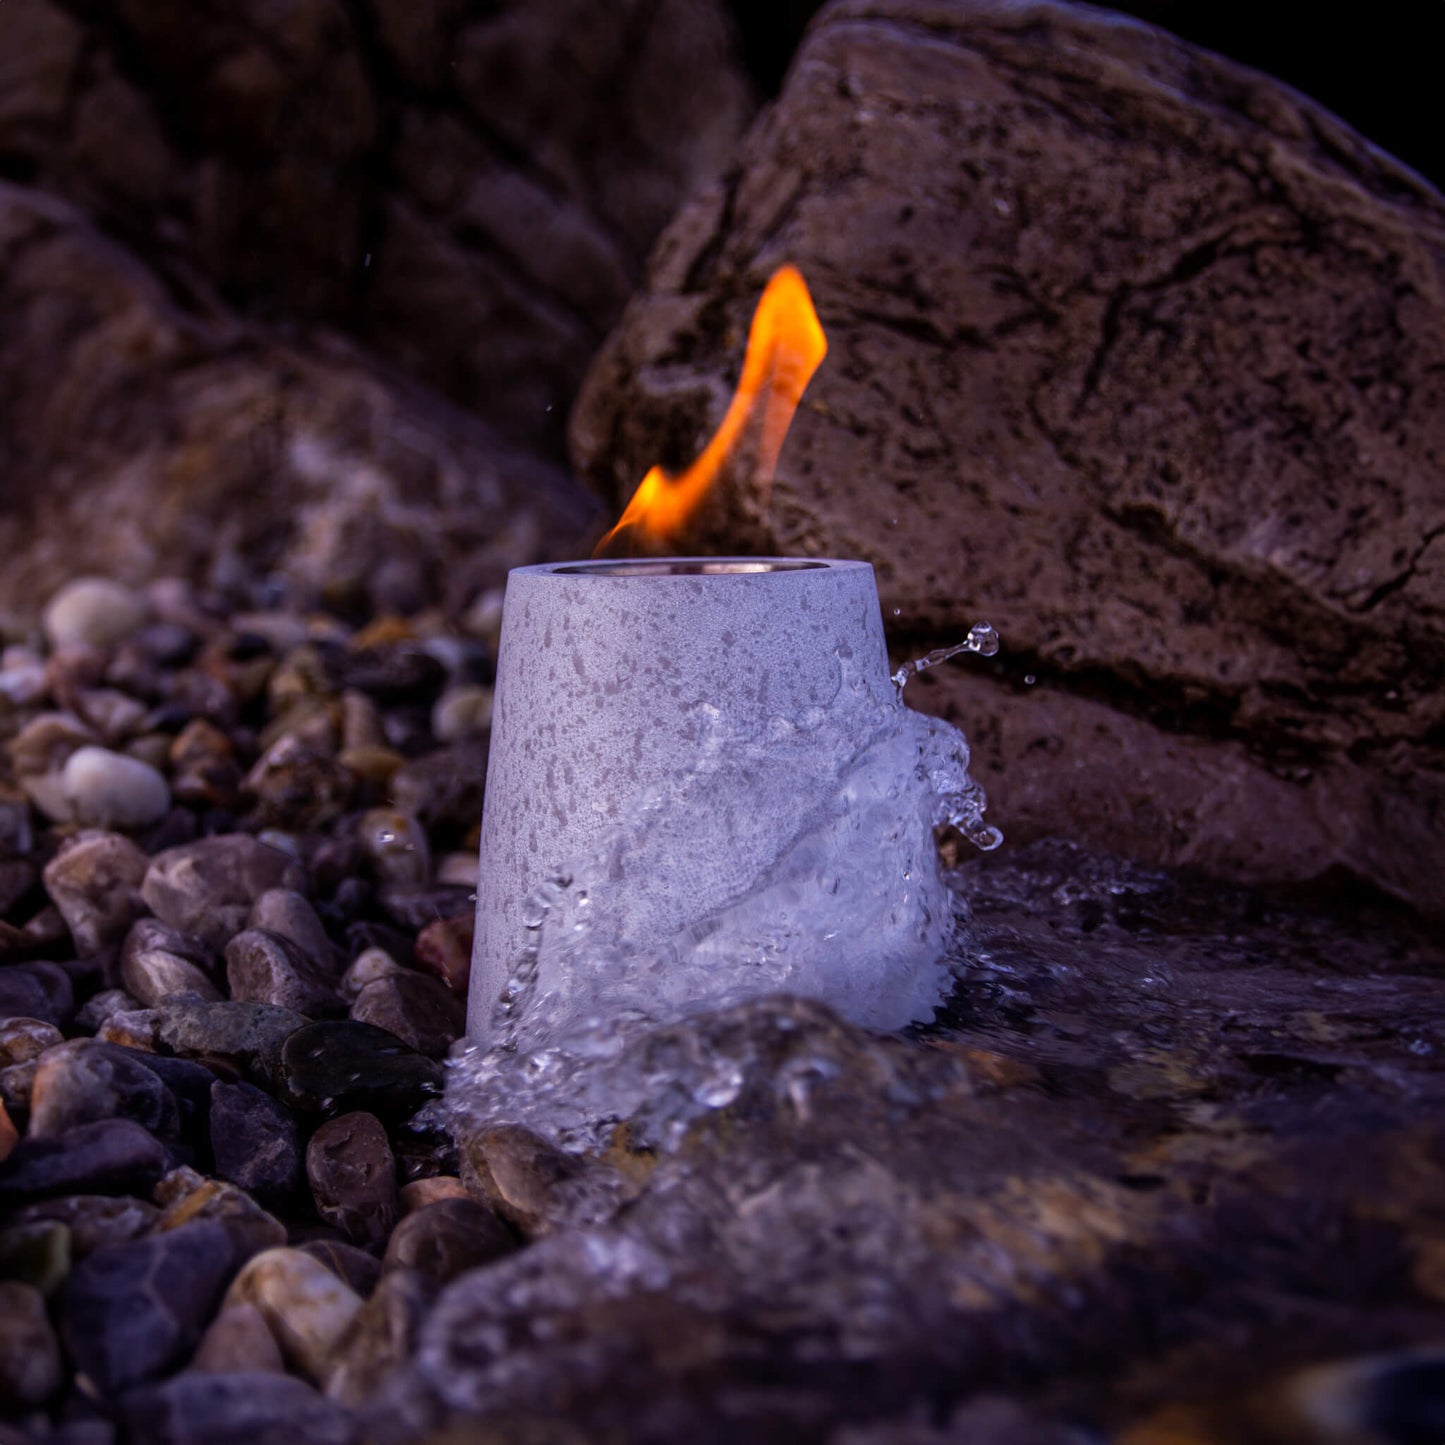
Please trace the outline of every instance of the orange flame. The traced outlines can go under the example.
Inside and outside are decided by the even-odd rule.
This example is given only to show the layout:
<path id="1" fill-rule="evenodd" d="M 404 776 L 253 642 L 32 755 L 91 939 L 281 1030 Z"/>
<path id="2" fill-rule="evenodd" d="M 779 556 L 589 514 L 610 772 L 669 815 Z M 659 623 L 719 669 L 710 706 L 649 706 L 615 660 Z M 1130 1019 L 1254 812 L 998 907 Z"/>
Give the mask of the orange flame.
<path id="1" fill-rule="evenodd" d="M 741 377 L 723 421 L 697 460 L 677 477 L 670 476 L 659 466 L 652 466 L 637 488 L 618 523 L 603 538 L 593 555 L 600 555 L 619 534 L 631 529 L 636 540 L 655 545 L 665 542 L 695 511 L 751 424 L 758 427 L 756 474 L 766 508 L 772 477 L 782 445 L 807 385 L 826 354 L 827 342 L 803 277 L 795 267 L 786 264 L 769 279 L 752 321 Z"/>

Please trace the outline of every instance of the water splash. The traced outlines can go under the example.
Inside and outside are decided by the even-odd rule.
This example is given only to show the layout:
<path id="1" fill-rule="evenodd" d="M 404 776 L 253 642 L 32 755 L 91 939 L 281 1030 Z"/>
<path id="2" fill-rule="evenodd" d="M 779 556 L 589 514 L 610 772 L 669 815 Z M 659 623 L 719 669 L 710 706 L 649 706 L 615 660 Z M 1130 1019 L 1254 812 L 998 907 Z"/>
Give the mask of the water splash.
<path id="1" fill-rule="evenodd" d="M 1000 641 L 998 632 L 988 622 L 980 622 L 973 626 L 964 642 L 948 647 L 933 650 L 923 657 L 906 663 L 893 674 L 892 680 L 901 691 L 911 677 L 965 653 L 974 653 L 984 656 L 994 656 L 999 651 Z"/>

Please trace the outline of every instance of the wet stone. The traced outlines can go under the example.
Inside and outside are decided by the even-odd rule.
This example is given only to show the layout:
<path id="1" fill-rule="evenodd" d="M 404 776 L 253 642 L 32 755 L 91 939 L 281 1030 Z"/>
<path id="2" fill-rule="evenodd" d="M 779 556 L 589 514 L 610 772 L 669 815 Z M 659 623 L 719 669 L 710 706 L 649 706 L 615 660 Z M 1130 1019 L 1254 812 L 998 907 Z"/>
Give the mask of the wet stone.
<path id="1" fill-rule="evenodd" d="M 42 871 L 45 888 L 60 913 L 81 955 L 98 953 L 109 944 L 119 942 L 143 910 L 140 891 L 149 864 L 145 854 L 133 841 L 116 832 L 84 831 L 72 838 Z"/>
<path id="2" fill-rule="evenodd" d="M 129 1118 L 160 1138 L 178 1138 L 180 1131 L 180 1111 L 177 1101 L 156 1073 L 116 1046 L 80 1038 L 54 1047 L 39 1059 L 32 1091 L 28 1136 L 37 1140 L 63 1134 L 76 1127 L 112 1118 Z"/>
<path id="3" fill-rule="evenodd" d="M 292 940 L 254 927 L 237 934 L 225 947 L 227 979 L 232 1000 L 267 1003 L 311 1017 L 341 1012 L 341 1005 L 333 979 Z"/>
<path id="4" fill-rule="evenodd" d="M 540 1231 L 560 1212 L 560 1194 L 579 1174 L 582 1166 L 540 1136 L 519 1125 L 501 1125 L 484 1130 L 479 1136 L 463 1141 L 461 1149 L 461 1176 L 469 1191 L 529 1235 Z"/>
<path id="5" fill-rule="evenodd" d="M 319 1216 L 358 1243 L 372 1245 L 385 1241 L 399 1215 L 395 1160 L 385 1130 L 376 1116 L 363 1112 L 351 1112 L 329 1120 L 318 1128 L 306 1149 L 307 1174 Z"/>
<path id="6" fill-rule="evenodd" d="M 293 1010 L 262 1003 L 225 1001 L 209 1003 L 191 999 L 169 1000 L 157 1009 L 156 1035 L 160 1043 L 177 1054 L 195 1056 L 214 1056 L 232 1061 L 247 1069 L 255 1068 L 262 1059 L 278 1055 L 285 1040 L 308 1021 Z"/>
<path id="7" fill-rule="evenodd" d="M 415 945 L 416 968 L 440 980 L 457 999 L 466 999 L 471 967 L 475 914 L 474 910 L 468 910 L 456 916 L 435 921 L 422 928 Z"/>
<path id="8" fill-rule="evenodd" d="M 361 1429 L 348 1410 L 324 1398 L 298 1378 L 254 1371 L 229 1373 L 186 1372 L 159 1385 L 131 1392 L 123 1401 L 123 1411 L 132 1439 L 145 1441 L 149 1445 L 297 1445 L 358 1445 Z"/>
<path id="9" fill-rule="evenodd" d="M 157 919 L 140 919 L 127 933 L 121 952 L 121 977 L 127 989 L 144 1004 L 154 1007 L 173 997 L 188 994 L 213 1002 L 223 997 L 213 981 L 218 965 L 215 956 L 200 938 L 180 933 Z"/>
<path id="10" fill-rule="evenodd" d="M 168 1202 L 155 1226 L 157 1231 L 178 1229 L 202 1221 L 218 1224 L 224 1229 L 231 1243 L 233 1263 L 238 1264 L 265 1250 L 285 1244 L 287 1236 L 286 1227 L 242 1190 L 224 1181 L 201 1179 L 195 1185 Z"/>
<path id="11" fill-rule="evenodd" d="M 340 1239 L 310 1239 L 296 1246 L 300 1251 L 324 1265 L 334 1273 L 363 1299 L 371 1294 L 382 1275 L 382 1261 L 374 1254 Z"/>
<path id="12" fill-rule="evenodd" d="M 47 962 L 0 964 L 0 1019 L 38 1021 L 53 1027 L 62 1025 L 70 1019 L 74 1009 L 74 991 L 68 974 L 59 965 Z"/>
<path id="13" fill-rule="evenodd" d="M 440 918 L 454 916 L 472 904 L 472 889 L 436 885 L 424 886 L 391 885 L 381 889 L 378 900 L 386 916 L 401 928 L 414 933 Z"/>
<path id="14" fill-rule="evenodd" d="M 334 975 L 333 960 L 334 950 L 321 919 L 306 897 L 297 891 L 288 889 L 271 889 L 261 895 L 252 907 L 248 922 L 248 928 L 265 931 L 288 939 L 324 976 Z"/>
<path id="15" fill-rule="evenodd" d="M 384 1276 L 335 1346 L 326 1381 L 327 1396 L 349 1406 L 361 1405 L 414 1353 L 425 1315 L 437 1289 L 433 1280 L 423 1274 L 401 1268 Z"/>
<path id="16" fill-rule="evenodd" d="M 402 973 L 405 968 L 383 949 L 372 947 L 364 950 L 357 956 L 343 974 L 339 987 L 340 996 L 352 1003 L 368 985 L 380 979 Z"/>
<path id="17" fill-rule="evenodd" d="M 22 1140 L 0 1167 L 0 1206 L 54 1196 L 80 1193 L 147 1194 L 165 1171 L 167 1155 L 162 1144 L 143 1127 L 129 1119 L 105 1119 L 47 1138 Z"/>
<path id="18" fill-rule="evenodd" d="M 243 1267 L 230 1288 L 226 1303 L 251 1303 L 260 1311 L 289 1362 L 313 1380 L 322 1379 L 332 1349 L 362 1305 L 362 1299 L 325 1265 L 296 1249 L 279 1247 L 256 1256 Z"/>
<path id="19" fill-rule="evenodd" d="M 231 1244 L 221 1225 L 202 1221 L 128 1243 L 98 1249 L 77 1265 L 61 1296 L 59 1312 L 60 1333 L 70 1357 L 104 1392 L 113 1392 L 154 1377 L 191 1355 L 233 1272 Z"/>
<path id="20" fill-rule="evenodd" d="M 444 1073 L 439 1064 L 416 1051 L 388 1031 L 356 1021 L 322 1021 L 306 1025 L 287 1037 L 280 1054 L 280 1082 L 285 1100 L 304 1112 L 313 1113 L 363 1109 L 388 1119 L 409 1115 L 443 1091 Z"/>
<path id="21" fill-rule="evenodd" d="M 169 849 L 152 859 L 140 891 L 145 902 L 162 921 L 183 932 L 197 935 L 218 951 L 243 928 L 254 902 L 270 888 L 304 888 L 304 870 L 294 858 L 247 835 L 230 833 Z"/>
<path id="22" fill-rule="evenodd" d="M 515 1233 L 492 1210 L 469 1198 L 443 1198 L 406 1215 L 393 1231 L 386 1250 L 384 1266 L 387 1271 L 397 1269 L 420 1272 L 440 1286 L 469 1269 L 479 1267 L 514 1251 L 519 1246 Z"/>
<path id="23" fill-rule="evenodd" d="M 426 884 L 431 874 L 430 851 L 425 831 L 415 817 L 391 808 L 378 808 L 366 812 L 357 823 L 357 836 L 379 882 L 385 885 L 418 886 Z"/>
<path id="24" fill-rule="evenodd" d="M 162 773 L 139 759 L 94 746 L 83 746 L 69 757 L 61 774 L 61 787 L 75 821 L 86 827 L 132 831 L 148 827 L 163 818 L 170 807 L 170 790 Z"/>
<path id="25" fill-rule="evenodd" d="M 439 1059 L 444 1057 L 453 1042 L 465 1032 L 465 1007 L 439 980 L 414 972 L 398 972 L 370 982 L 360 991 L 350 1009 L 351 1018 L 378 1026 L 394 1034 L 428 1057 Z"/>
<path id="26" fill-rule="evenodd" d="M 255 1306 L 245 1303 L 234 1303 L 223 1308 L 207 1328 L 190 1366 L 197 1372 L 225 1374 L 256 1372 L 285 1375 L 285 1364 L 280 1351 L 261 1313 Z"/>
<path id="27" fill-rule="evenodd" d="M 159 1218 L 160 1209 L 145 1200 L 125 1195 L 111 1196 L 87 1194 L 77 1194 L 36 1202 L 16 1211 L 12 1218 L 18 1225 L 39 1222 L 57 1222 L 68 1229 L 72 1259 L 80 1259 L 102 1247 L 129 1242 L 149 1232 Z"/>
<path id="28" fill-rule="evenodd" d="M 43 1295 L 37 1289 L 17 1281 L 0 1279 L 0 1411 L 7 1413 L 17 1407 L 28 1408 L 41 1405 L 57 1391 L 63 1379 L 59 1346 L 49 1320 Z"/>
<path id="29" fill-rule="evenodd" d="M 244 1082 L 229 1083 L 215 1081 L 210 1090 L 210 1131 L 216 1176 L 245 1190 L 263 1205 L 275 1207 L 285 1204 L 295 1193 L 302 1177 L 302 1148 L 299 1127 L 290 1112 L 264 1091 Z"/>

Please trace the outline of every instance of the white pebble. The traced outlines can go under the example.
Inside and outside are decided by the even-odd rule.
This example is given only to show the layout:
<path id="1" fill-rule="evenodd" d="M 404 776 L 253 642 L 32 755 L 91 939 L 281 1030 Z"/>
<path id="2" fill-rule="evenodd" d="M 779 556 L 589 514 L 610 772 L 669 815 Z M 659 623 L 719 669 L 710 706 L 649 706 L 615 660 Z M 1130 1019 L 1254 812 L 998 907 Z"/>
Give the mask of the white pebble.
<path id="1" fill-rule="evenodd" d="M 61 776 L 62 790 L 70 806 L 74 820 L 88 826 L 124 830 L 143 828 L 160 820 L 170 808 L 170 792 L 164 777 L 155 768 L 137 759 L 94 746 L 84 746 L 76 750 L 66 762 Z"/>
<path id="2" fill-rule="evenodd" d="M 69 583 L 53 596 L 43 614 L 43 629 L 53 649 L 74 646 L 108 647 L 126 638 L 147 620 L 149 609 L 143 596 L 123 584 L 105 578 L 82 578 Z"/>

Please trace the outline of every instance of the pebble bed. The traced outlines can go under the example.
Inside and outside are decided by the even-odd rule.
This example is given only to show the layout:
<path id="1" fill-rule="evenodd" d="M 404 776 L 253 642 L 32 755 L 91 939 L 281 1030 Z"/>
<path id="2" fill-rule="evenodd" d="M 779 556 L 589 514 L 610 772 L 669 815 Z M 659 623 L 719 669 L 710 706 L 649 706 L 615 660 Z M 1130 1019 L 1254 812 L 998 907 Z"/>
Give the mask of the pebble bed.
<path id="1" fill-rule="evenodd" d="M 48 602 L 40 629 L 9 628 L 0 680 L 0 1442 L 352 1440 L 355 1404 L 409 1347 L 416 1322 L 437 1288 L 461 1271 L 519 1248 L 523 1232 L 463 1184 L 450 1139 L 411 1126 L 413 1113 L 442 1090 L 442 1060 L 463 1027 L 499 596 L 484 596 L 459 628 L 431 616 L 353 626 L 336 617 L 271 610 L 234 614 L 177 581 L 139 591 L 96 579 L 73 583 Z"/>

